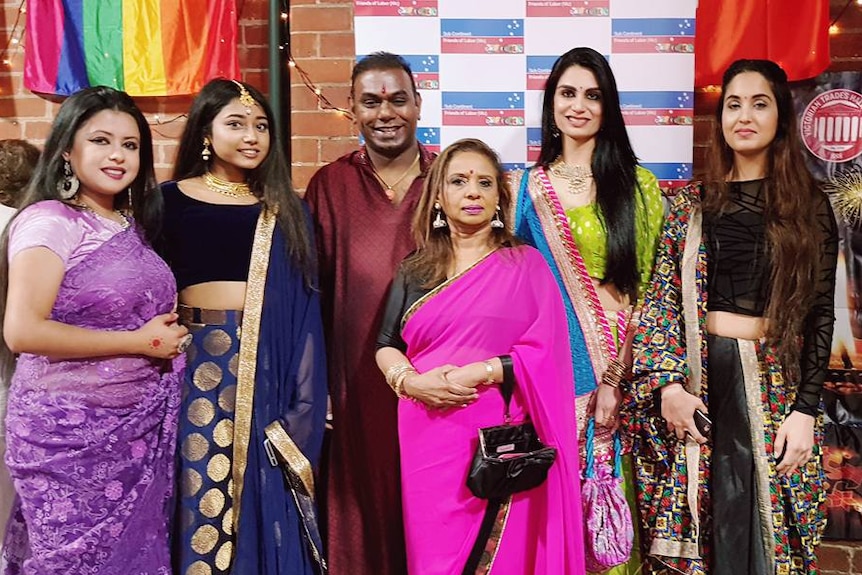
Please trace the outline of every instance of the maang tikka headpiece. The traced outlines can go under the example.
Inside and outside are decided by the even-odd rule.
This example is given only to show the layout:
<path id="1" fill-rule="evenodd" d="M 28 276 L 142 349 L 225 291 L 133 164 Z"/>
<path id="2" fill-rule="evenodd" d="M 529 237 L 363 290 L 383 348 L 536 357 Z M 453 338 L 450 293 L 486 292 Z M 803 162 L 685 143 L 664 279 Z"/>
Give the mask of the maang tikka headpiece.
<path id="1" fill-rule="evenodd" d="M 245 111 L 247 115 L 251 115 L 252 109 L 251 111 L 252 106 L 257 104 L 256 100 L 254 99 L 243 84 L 235 80 L 232 80 L 233 83 L 237 85 L 240 93 L 239 98 L 240 103 L 245 107 Z"/>

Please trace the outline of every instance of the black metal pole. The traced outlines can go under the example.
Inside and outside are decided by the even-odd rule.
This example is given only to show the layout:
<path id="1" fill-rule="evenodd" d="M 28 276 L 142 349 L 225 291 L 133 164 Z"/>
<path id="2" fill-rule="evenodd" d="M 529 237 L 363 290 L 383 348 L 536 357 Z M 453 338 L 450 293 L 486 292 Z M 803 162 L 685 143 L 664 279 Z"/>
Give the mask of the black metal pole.
<path id="1" fill-rule="evenodd" d="M 284 69 L 287 58 L 287 51 L 283 32 L 287 26 L 286 22 L 282 20 L 282 9 L 289 15 L 289 1 L 277 0 L 269 0 L 269 98 L 274 117 L 275 129 L 285 146 L 285 152 L 290 163 L 291 158 L 289 137 L 284 136 L 289 133 L 289 129 L 285 131 L 285 124 L 289 124 L 289 112 L 287 116 L 288 120 L 285 122 L 283 112 L 285 107 L 282 98 Z M 290 110 L 288 89 L 288 95 L 287 110 Z"/>
<path id="2" fill-rule="evenodd" d="M 282 144 L 289 166 L 292 159 L 290 140 L 290 74 L 286 71 L 290 49 L 290 38 L 289 34 L 290 26 L 290 0 L 269 0 L 269 98 L 275 122 L 274 128 Z M 282 14 L 288 15 L 287 19 L 282 18 Z"/>

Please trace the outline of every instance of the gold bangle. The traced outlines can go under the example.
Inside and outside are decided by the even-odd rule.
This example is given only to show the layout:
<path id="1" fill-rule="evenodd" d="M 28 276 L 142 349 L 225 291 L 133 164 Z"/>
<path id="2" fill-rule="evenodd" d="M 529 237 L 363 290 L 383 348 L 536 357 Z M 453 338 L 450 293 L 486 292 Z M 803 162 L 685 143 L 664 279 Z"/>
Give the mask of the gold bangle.
<path id="1" fill-rule="evenodd" d="M 618 360 L 612 360 L 608 365 L 601 379 L 601 383 L 617 389 L 622 381 L 623 380 L 628 369 L 623 363 Z"/>
<path id="2" fill-rule="evenodd" d="M 404 384 L 406 380 L 409 375 L 418 373 L 411 365 L 409 368 L 400 373 L 394 382 L 393 386 L 393 390 L 396 394 L 399 399 L 407 399 L 411 397 L 404 392 Z"/>
<path id="3" fill-rule="evenodd" d="M 399 398 L 406 397 L 403 393 L 403 383 L 409 373 L 417 373 L 414 367 L 408 362 L 402 362 L 392 366 L 386 371 L 385 376 L 386 382 Z"/>
<path id="4" fill-rule="evenodd" d="M 486 375 L 486 379 L 484 382 L 485 385 L 492 385 L 496 383 L 494 376 L 494 369 L 492 364 L 489 360 L 485 360 L 483 363 L 485 367 Z"/>

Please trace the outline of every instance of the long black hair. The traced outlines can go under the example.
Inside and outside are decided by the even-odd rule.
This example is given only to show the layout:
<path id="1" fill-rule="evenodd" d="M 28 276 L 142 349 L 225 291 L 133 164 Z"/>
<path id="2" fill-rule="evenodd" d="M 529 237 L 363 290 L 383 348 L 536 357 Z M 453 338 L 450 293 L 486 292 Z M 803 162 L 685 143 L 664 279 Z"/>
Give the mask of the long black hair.
<path id="1" fill-rule="evenodd" d="M 21 210 L 35 203 L 46 200 L 59 200 L 80 210 L 79 206 L 61 197 L 58 188 L 64 178 L 65 153 L 71 150 L 76 135 L 85 122 L 101 111 L 108 110 L 129 114 L 134 120 L 140 132 L 139 171 L 130 186 L 132 202 L 129 207 L 129 194 L 119 192 L 114 199 L 114 208 L 126 210 L 130 212 L 148 240 L 152 242 L 158 234 L 162 209 L 162 197 L 158 189 L 153 167 L 152 135 L 146 119 L 130 97 L 125 93 L 109 87 L 97 86 L 81 90 L 66 99 L 60 107 L 41 155 L 19 206 Z M 0 377 L 4 381 L 10 381 L 14 366 L 14 356 L 6 344 L 4 338 L 0 337 Z M 0 260 L 0 319 L 5 316 L 7 300 L 9 267 L 8 257 L 3 256 Z M 0 241 L 0 253 L 8 254 L 8 232 L 10 223 Z"/>
<path id="2" fill-rule="evenodd" d="M 299 196 L 294 192 L 290 177 L 290 171 L 274 126 L 272 109 L 264 95 L 250 84 L 240 83 L 264 111 L 270 126 L 269 132 L 270 140 L 269 151 L 259 166 L 246 174 L 247 181 L 254 195 L 263 201 L 268 209 L 276 210 L 279 226 L 284 234 L 289 257 L 301 272 L 309 286 L 313 283 L 315 265 L 307 217 Z M 240 97 L 240 88 L 234 81 L 220 78 L 206 84 L 193 102 L 186 127 L 181 137 L 173 177 L 177 181 L 204 175 L 209 169 L 212 158 L 207 162 L 201 158 L 204 137 L 212 138 L 212 123 L 219 112 L 233 100 Z"/>
<path id="3" fill-rule="evenodd" d="M 620 106 L 619 94 L 613 73 L 604 56 L 589 47 L 577 47 L 560 56 L 555 63 L 547 81 L 543 97 L 541 150 L 537 164 L 547 168 L 563 151 L 562 137 L 554 121 L 554 97 L 561 77 L 571 66 L 579 66 L 593 73 L 601 93 L 602 119 L 600 128 L 595 137 L 595 149 L 592 156 L 591 166 L 597 191 L 596 199 L 607 233 L 607 259 L 603 283 L 613 283 L 618 290 L 629 295 L 632 299 L 636 298 L 639 275 L 636 247 L 635 212 L 637 183 L 636 170 L 638 160 L 632 148 L 625 126 Z"/>

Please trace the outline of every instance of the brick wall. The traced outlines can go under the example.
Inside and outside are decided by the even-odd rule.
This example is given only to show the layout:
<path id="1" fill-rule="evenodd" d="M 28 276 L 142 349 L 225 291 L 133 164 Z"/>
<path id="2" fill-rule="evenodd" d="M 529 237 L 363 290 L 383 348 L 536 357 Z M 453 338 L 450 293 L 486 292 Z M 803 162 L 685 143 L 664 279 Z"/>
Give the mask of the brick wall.
<path id="1" fill-rule="evenodd" d="M 349 75 L 354 55 L 353 2 L 338 0 L 292 0 L 291 19 L 291 48 L 293 56 L 335 107 L 346 107 L 349 90 Z M 355 147 L 357 143 L 356 133 L 350 121 L 336 112 L 324 111 L 319 108 L 316 97 L 305 87 L 295 72 L 291 75 L 293 175 L 296 188 L 303 189 L 316 169 Z M 22 88 L 23 51 L 13 46 L 8 56 L 9 66 L 0 61 L 0 138 L 26 138 L 38 145 L 43 143 L 58 104 L 31 94 Z M 240 11 L 240 60 L 243 79 L 267 91 L 267 33 L 268 0 L 237 0 Z M 160 180 L 169 177 L 177 139 L 185 124 L 184 118 L 169 122 L 189 110 L 190 98 L 138 99 L 153 127 L 157 170 Z M 853 2 L 840 21 L 841 33 L 832 37 L 833 70 L 862 70 L 862 7 Z M 820 550 L 824 575 L 862 574 L 862 544 L 825 543 Z M 711 133 L 711 117 L 717 98 L 715 94 L 697 92 L 695 99 L 695 171 L 702 169 L 704 151 Z M 4 40 L 10 34 L 21 4 L 19 0 L 0 0 L 0 26 Z M 830 0 L 833 18 L 847 0 Z"/>
<path id="2" fill-rule="evenodd" d="M 355 56 L 353 21 L 353 3 L 336 0 L 291 0 L 291 53 L 299 65 L 306 71 L 329 101 L 336 107 L 346 108 L 350 87 L 349 78 Z M 351 121 L 337 112 L 321 110 L 313 93 L 304 86 L 296 70 L 292 70 L 291 81 L 292 112 L 293 180 L 297 189 L 304 189 L 308 181 L 317 169 L 356 147 L 358 141 Z"/>

